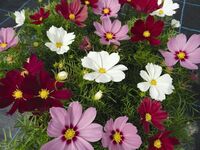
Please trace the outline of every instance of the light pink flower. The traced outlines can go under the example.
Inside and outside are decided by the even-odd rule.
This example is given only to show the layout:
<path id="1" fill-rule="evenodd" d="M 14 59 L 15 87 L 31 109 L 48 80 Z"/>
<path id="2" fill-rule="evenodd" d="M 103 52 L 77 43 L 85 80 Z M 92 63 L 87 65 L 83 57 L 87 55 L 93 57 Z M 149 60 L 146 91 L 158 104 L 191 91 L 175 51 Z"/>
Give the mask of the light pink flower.
<path id="1" fill-rule="evenodd" d="M 47 132 L 50 137 L 54 137 L 56 138 L 42 146 L 41 150 L 95 150 L 89 142 L 94 142 L 99 141 L 102 137 L 102 126 L 93 122 L 96 116 L 96 109 L 91 107 L 86 110 L 86 111 L 82 112 L 82 106 L 77 102 L 72 102 L 69 106 L 68 110 L 62 109 L 64 108 L 54 107 L 50 109 L 50 113 L 52 118 L 48 126 Z"/>
<path id="2" fill-rule="evenodd" d="M 135 150 L 139 148 L 142 143 L 140 136 L 137 133 L 137 129 L 133 124 L 129 123 L 127 123 L 128 119 L 128 117 L 124 116 L 122 117 L 118 117 L 114 122 L 113 119 L 108 120 L 104 128 L 105 132 L 103 135 L 102 142 L 103 147 L 107 148 L 110 150 Z"/>
<path id="3" fill-rule="evenodd" d="M 101 15 L 101 18 L 110 17 L 116 17 L 119 15 L 117 14 L 120 9 L 121 6 L 118 0 L 99 0 L 97 4 L 97 7 L 95 8 L 93 8 L 94 13 L 98 15 Z"/>
<path id="4" fill-rule="evenodd" d="M 12 28 L 1 28 L 0 31 L 0 52 L 8 49 L 9 48 L 13 47 L 17 45 L 19 40 L 18 41 L 18 37 L 17 37 L 14 29 Z"/>
<path id="5" fill-rule="evenodd" d="M 198 65 L 200 62 L 200 46 L 199 48 L 200 42 L 200 35 L 195 34 L 190 37 L 188 41 L 187 40 L 186 36 L 184 34 L 180 34 L 175 37 L 169 40 L 167 46 L 168 44 L 168 47 L 169 51 L 160 51 L 162 55 L 165 59 L 165 62 L 167 66 L 173 66 L 179 61 L 181 66 L 185 67 L 185 68 L 193 70 L 194 69 L 198 69 L 197 63 Z"/>
<path id="6" fill-rule="evenodd" d="M 118 20 L 114 20 L 112 24 L 111 20 L 108 18 L 104 18 L 100 20 L 102 20 L 102 24 L 98 23 L 99 22 L 94 22 L 94 25 L 96 29 L 95 33 L 99 36 L 101 37 L 100 41 L 102 44 L 109 45 L 112 43 L 116 45 L 120 45 L 120 42 L 118 41 L 127 40 L 131 38 L 127 35 L 128 31 L 128 25 L 124 25 L 122 26 L 120 21 Z"/>

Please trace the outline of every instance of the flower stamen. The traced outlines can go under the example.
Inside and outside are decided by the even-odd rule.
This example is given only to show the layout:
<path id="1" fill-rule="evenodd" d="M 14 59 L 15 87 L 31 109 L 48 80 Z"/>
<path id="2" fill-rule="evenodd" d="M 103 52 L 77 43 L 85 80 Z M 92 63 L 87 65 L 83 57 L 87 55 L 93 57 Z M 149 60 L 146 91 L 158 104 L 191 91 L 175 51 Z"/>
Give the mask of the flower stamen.
<path id="1" fill-rule="evenodd" d="M 147 30 L 148 31 L 144 31 L 143 34 L 144 37 L 147 38 L 151 36 L 151 33 Z"/>
<path id="2" fill-rule="evenodd" d="M 49 90 L 45 89 L 41 89 L 39 92 L 39 96 L 41 99 L 45 99 L 46 100 L 49 96 Z"/>
<path id="3" fill-rule="evenodd" d="M 21 90 L 17 89 L 13 92 L 12 96 L 13 96 L 15 100 L 18 99 L 24 98 L 23 97 L 23 92 Z"/>
<path id="4" fill-rule="evenodd" d="M 159 150 L 162 146 L 162 142 L 158 139 L 154 141 L 154 147 L 158 148 Z"/>

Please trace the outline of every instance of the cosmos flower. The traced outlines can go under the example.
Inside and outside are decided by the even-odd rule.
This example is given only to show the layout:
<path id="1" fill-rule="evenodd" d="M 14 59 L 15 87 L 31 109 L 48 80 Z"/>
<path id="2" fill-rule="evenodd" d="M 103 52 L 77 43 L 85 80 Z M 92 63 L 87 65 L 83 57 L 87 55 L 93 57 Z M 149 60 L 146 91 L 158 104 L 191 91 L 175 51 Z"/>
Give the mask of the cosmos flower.
<path id="1" fill-rule="evenodd" d="M 139 148 L 142 143 L 140 136 L 137 133 L 137 129 L 133 124 L 129 123 L 127 123 L 128 119 L 128 117 L 124 116 L 122 117 L 118 117 L 114 122 L 113 119 L 108 120 L 104 128 L 105 133 L 103 135 L 102 140 L 102 144 L 104 148 L 108 148 L 110 150 L 134 150 L 139 149 Z"/>
<path id="2" fill-rule="evenodd" d="M 72 44 L 75 38 L 75 36 L 73 32 L 71 33 L 67 33 L 67 31 L 62 28 L 63 27 L 58 28 L 54 26 L 53 26 L 47 31 L 47 35 L 50 41 L 50 42 L 45 43 L 45 44 L 51 51 L 55 51 L 58 54 L 63 54 L 69 51 L 69 45 Z"/>
<path id="3" fill-rule="evenodd" d="M 23 25 L 25 21 L 25 10 L 24 9 L 20 11 L 15 11 L 14 13 L 15 17 L 15 21 L 17 25 L 13 28 L 15 28 L 19 27 Z"/>
<path id="4" fill-rule="evenodd" d="M 157 38 L 162 32 L 164 26 L 164 22 L 162 21 L 155 21 L 154 17 L 152 16 L 148 16 L 146 20 L 147 21 L 140 20 L 142 19 L 137 20 L 131 30 L 132 34 L 132 38 L 131 39 L 133 42 L 144 41 L 146 40 L 150 42 L 151 45 L 160 45 L 160 40 L 157 39 Z"/>
<path id="5" fill-rule="evenodd" d="M 66 100 L 72 97 L 72 93 L 70 90 L 66 89 L 61 89 L 63 86 L 64 85 L 60 83 L 55 80 L 56 79 L 51 78 L 50 74 L 49 73 L 45 71 L 41 71 L 39 75 L 39 81 L 37 85 L 34 87 L 33 85 L 32 87 L 34 91 L 34 95 L 36 96 L 30 100 L 29 101 L 29 105 L 33 105 L 35 108 L 35 110 L 44 111 L 49 110 L 49 108 L 54 107 L 63 107 L 63 105 L 61 102 L 61 100 Z"/>
<path id="6" fill-rule="evenodd" d="M 30 19 L 32 20 L 32 24 L 34 24 L 38 25 L 43 23 L 45 19 L 47 19 L 49 17 L 50 13 L 50 11 L 45 12 L 45 9 L 44 8 L 40 8 L 40 10 L 34 14 L 32 15 L 30 15 Z"/>
<path id="7" fill-rule="evenodd" d="M 140 105 L 139 104 L 138 110 L 137 110 L 140 115 L 142 124 L 143 124 L 144 130 L 147 134 L 149 131 L 149 125 L 151 124 L 160 130 L 164 130 L 165 128 L 162 122 L 167 119 L 168 115 L 163 109 L 162 111 L 162 106 L 160 102 L 153 100 L 147 97 L 148 98 L 144 98 Z"/>
<path id="8" fill-rule="evenodd" d="M 34 94 L 34 92 L 32 89 L 32 87 L 34 87 L 36 82 L 36 78 L 29 76 L 25 78 L 22 77 L 19 71 L 13 70 L 7 73 L 5 78 L 2 78 L 0 81 L 0 108 L 4 108 L 10 105 L 12 105 L 11 108 L 8 113 L 8 114 L 12 115 L 17 109 L 20 113 L 22 113 L 26 111 L 31 111 L 33 110 L 33 106 L 28 104 L 29 99 L 33 98 Z"/>
<path id="9" fill-rule="evenodd" d="M 171 131 L 163 131 L 165 132 L 161 132 L 157 134 L 150 138 L 149 143 L 150 141 L 148 150 L 174 150 L 174 146 L 179 144 L 179 143 L 178 139 L 174 138 L 175 137 L 170 137 Z"/>
<path id="10" fill-rule="evenodd" d="M 0 52 L 8 49 L 17 45 L 19 40 L 17 36 L 16 37 L 16 33 L 15 30 L 12 28 L 1 28 L 0 31 Z"/>
<path id="11" fill-rule="evenodd" d="M 96 116 L 96 109 L 92 107 L 89 108 L 83 112 L 81 104 L 77 102 L 72 102 L 69 106 L 68 111 L 63 108 L 56 108 L 54 107 L 50 109 L 50 113 L 52 118 L 48 125 L 47 132 L 50 137 L 54 137 L 55 139 L 47 143 L 41 147 L 41 150 L 84 150 L 82 149 L 89 150 L 95 150 L 89 142 L 95 142 L 99 141 L 102 137 L 102 126 L 96 123 L 92 123 L 94 120 Z"/>
<path id="12" fill-rule="evenodd" d="M 160 6 L 159 5 L 158 0 L 132 0 L 130 3 L 136 11 L 144 13 L 149 14 L 158 9 L 159 9 Z"/>
<path id="13" fill-rule="evenodd" d="M 162 71 L 162 67 L 159 66 L 151 63 L 148 63 L 146 66 L 146 70 L 148 71 L 141 70 L 140 72 L 140 76 L 146 81 L 144 82 L 138 83 L 137 86 L 142 92 L 146 92 L 148 89 L 151 97 L 151 98 L 160 101 L 162 101 L 167 98 L 166 97 L 165 95 L 170 95 L 173 91 L 174 88 L 172 84 L 172 79 L 169 74 L 167 74 L 161 75 Z"/>
<path id="14" fill-rule="evenodd" d="M 43 61 L 39 60 L 36 55 L 32 54 L 23 65 L 23 71 L 21 73 L 22 76 L 24 77 L 28 75 L 30 75 L 34 76 L 38 74 L 41 70 L 44 70 L 44 65 Z"/>
<path id="15" fill-rule="evenodd" d="M 180 34 L 175 37 L 170 39 L 167 44 L 168 46 L 169 51 L 161 51 L 162 56 L 165 58 L 165 62 L 167 66 L 173 66 L 178 62 L 180 62 L 180 65 L 185 68 L 193 70 L 194 69 L 198 69 L 197 63 L 198 65 L 200 62 L 200 35 L 195 34 L 190 37 L 188 41 L 186 35 L 182 34 Z"/>
<path id="16" fill-rule="evenodd" d="M 60 4 L 58 4 L 56 5 L 56 9 L 57 13 L 64 17 L 64 18 L 73 22 L 78 25 L 78 26 L 83 27 L 85 26 L 84 21 L 86 20 L 88 16 L 88 12 L 87 7 L 86 5 L 82 6 L 80 0 L 74 0 L 70 3 L 69 3 L 65 0 L 61 0 Z"/>
<path id="17" fill-rule="evenodd" d="M 103 18 L 102 20 L 102 24 L 98 23 L 99 22 L 94 22 L 94 25 L 96 29 L 95 33 L 99 36 L 101 37 L 100 42 L 105 45 L 110 45 L 112 43 L 116 45 L 120 45 L 120 42 L 118 41 L 126 40 L 130 39 L 128 35 L 128 25 L 124 25 L 122 26 L 120 21 L 118 20 L 114 20 L 113 23 L 111 22 L 110 18 Z"/>
<path id="18" fill-rule="evenodd" d="M 119 54 L 118 53 L 114 53 L 110 54 L 107 52 L 106 51 L 96 52 L 92 51 L 94 52 L 89 52 L 87 56 L 82 59 L 81 59 L 83 68 L 84 67 L 92 70 L 95 72 L 86 73 L 83 78 L 87 80 L 92 81 L 94 80 L 99 83 L 106 83 L 111 81 L 115 82 L 119 82 L 123 80 L 125 78 L 125 74 L 126 73 L 122 72 L 128 69 L 126 66 L 119 64 L 121 65 L 115 65 L 119 62 L 120 58 Z"/>
<path id="19" fill-rule="evenodd" d="M 172 15 L 176 14 L 176 9 L 180 8 L 179 7 L 179 4 L 177 3 L 173 3 L 173 0 L 164 0 L 164 1 L 161 8 L 158 9 L 151 13 L 151 15 L 155 15 L 161 17 L 170 16 L 174 16 Z"/>
<path id="20" fill-rule="evenodd" d="M 82 4 L 89 6 L 93 7 L 91 8 L 96 8 L 97 6 L 97 4 L 98 0 L 81 0 Z"/>
<path id="21" fill-rule="evenodd" d="M 101 15 L 101 19 L 103 18 L 112 17 L 116 17 L 118 16 L 117 12 L 118 13 L 121 7 L 121 6 L 118 0 L 99 0 L 97 4 L 97 8 L 94 8 L 93 10 L 95 14 L 100 15 Z"/>

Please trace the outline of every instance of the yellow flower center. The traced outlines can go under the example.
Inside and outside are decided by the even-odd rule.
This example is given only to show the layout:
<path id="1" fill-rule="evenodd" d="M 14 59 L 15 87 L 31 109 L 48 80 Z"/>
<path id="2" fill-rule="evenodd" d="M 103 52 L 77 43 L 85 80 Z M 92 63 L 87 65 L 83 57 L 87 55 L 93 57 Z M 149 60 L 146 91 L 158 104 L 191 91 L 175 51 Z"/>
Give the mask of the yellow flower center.
<path id="1" fill-rule="evenodd" d="M 7 47 L 7 43 L 3 42 L 4 43 L 0 43 L 0 47 L 3 48 Z"/>
<path id="2" fill-rule="evenodd" d="M 71 13 L 69 15 L 69 19 L 72 20 L 76 19 L 75 18 L 75 15 Z"/>
<path id="3" fill-rule="evenodd" d="M 185 59 L 186 55 L 185 52 L 179 52 L 177 55 L 177 57 L 181 60 Z"/>
<path id="4" fill-rule="evenodd" d="M 109 14 L 110 13 L 110 9 L 108 8 L 104 8 L 103 10 L 103 14 Z"/>
<path id="5" fill-rule="evenodd" d="M 39 21 L 42 21 L 44 19 L 41 17 L 40 16 Z"/>
<path id="6" fill-rule="evenodd" d="M 75 133 L 74 129 L 67 129 L 65 132 L 64 136 L 66 140 L 72 140 L 76 135 L 76 131 Z"/>
<path id="7" fill-rule="evenodd" d="M 148 30 L 143 32 L 143 36 L 147 38 L 151 36 L 151 34 Z"/>
<path id="8" fill-rule="evenodd" d="M 113 136 L 113 141 L 115 141 L 118 145 L 122 140 L 122 134 L 121 136 L 120 132 L 115 132 L 115 134 Z"/>
<path id="9" fill-rule="evenodd" d="M 61 42 L 57 42 L 56 45 L 57 48 L 61 48 L 63 44 Z"/>
<path id="10" fill-rule="evenodd" d="M 39 92 L 39 96 L 41 99 L 45 99 L 46 100 L 49 96 L 49 90 L 45 89 L 41 89 Z"/>
<path id="11" fill-rule="evenodd" d="M 23 92 L 21 90 L 17 89 L 13 92 L 12 96 L 16 99 L 20 99 L 23 98 Z"/>
<path id="12" fill-rule="evenodd" d="M 151 114 L 147 113 L 146 112 L 145 119 L 148 123 L 149 122 L 153 119 L 152 118 Z"/>
<path id="13" fill-rule="evenodd" d="M 108 32 L 107 34 L 106 32 L 106 39 L 110 40 L 113 39 L 113 34 Z"/>
<path id="14" fill-rule="evenodd" d="M 162 142 L 158 139 L 154 141 L 154 147 L 157 147 L 155 148 L 160 149 L 162 145 Z"/>
<path id="15" fill-rule="evenodd" d="M 91 3 L 87 0 L 85 2 L 86 5 L 89 5 Z"/>
<path id="16" fill-rule="evenodd" d="M 158 12 L 160 16 L 161 15 L 165 13 L 164 12 L 161 8 Z"/>
<path id="17" fill-rule="evenodd" d="M 153 79 L 154 80 L 151 80 L 150 84 L 154 86 L 157 85 L 157 81 Z"/>
<path id="18" fill-rule="evenodd" d="M 106 69 L 104 68 L 100 68 L 99 71 L 99 73 L 103 74 L 106 73 Z"/>

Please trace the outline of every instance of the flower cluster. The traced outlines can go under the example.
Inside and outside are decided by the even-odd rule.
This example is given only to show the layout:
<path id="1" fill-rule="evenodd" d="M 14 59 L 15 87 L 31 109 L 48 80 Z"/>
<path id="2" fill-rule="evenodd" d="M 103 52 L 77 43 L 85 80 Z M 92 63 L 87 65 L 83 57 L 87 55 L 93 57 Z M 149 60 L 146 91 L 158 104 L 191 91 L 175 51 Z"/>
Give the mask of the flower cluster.
<path id="1" fill-rule="evenodd" d="M 172 29 L 180 26 L 180 22 L 175 20 L 171 20 L 172 27 L 165 26 L 165 19 L 160 17 L 170 16 L 174 15 L 179 7 L 179 5 L 171 0 L 73 0 L 69 1 L 63 0 L 59 2 L 54 2 L 45 7 L 41 7 L 36 13 L 29 13 L 24 10 L 14 12 L 16 24 L 13 28 L 0 28 L 0 52 L 12 49 L 21 49 L 28 42 L 18 38 L 14 28 L 24 31 L 33 27 L 32 33 L 38 32 L 29 39 L 36 41 L 27 53 L 30 56 L 20 69 L 14 69 L 7 72 L 4 77 L 0 79 L 0 108 L 11 107 L 7 114 L 12 114 L 17 111 L 21 113 L 28 112 L 32 112 L 33 115 L 38 114 L 43 115 L 44 110 L 50 113 L 51 119 L 48 124 L 47 131 L 48 137 L 55 138 L 43 145 L 40 150 L 94 150 L 92 143 L 97 142 L 101 140 L 102 147 L 112 150 L 134 150 L 145 147 L 151 150 L 173 150 L 175 145 L 179 144 L 178 138 L 172 137 L 169 125 L 165 122 L 170 119 L 170 112 L 166 111 L 168 109 L 162 101 L 166 101 L 174 95 L 177 88 L 176 79 L 175 75 L 166 70 L 175 68 L 175 64 L 179 62 L 182 67 L 192 70 L 197 69 L 200 62 L 200 35 L 194 34 L 187 40 L 186 35 L 182 34 L 175 36 L 171 36 L 166 38 L 163 31 L 166 27 Z M 126 11 L 121 7 L 125 5 L 130 5 L 130 10 L 137 12 L 127 20 L 122 18 L 128 18 L 120 13 Z M 164 58 L 157 56 L 152 59 L 146 58 L 150 56 L 141 50 L 144 44 L 150 52 L 153 48 L 155 54 L 161 54 Z M 61 101 L 72 98 L 72 91 L 65 87 L 68 86 L 74 90 L 76 102 L 64 103 Z M 84 111 L 83 110 L 89 103 L 96 107 L 100 102 L 104 104 L 101 109 L 90 107 Z M 48 70 L 52 70 L 56 68 L 57 72 L 53 78 L 44 66 L 49 66 Z M 56 55 L 55 61 L 62 58 L 52 69 L 50 65 Z M 111 113 L 117 112 L 108 116 L 104 109 L 108 105 Z M 146 57 L 138 64 L 137 58 L 140 54 Z M 118 104 L 123 107 L 129 105 L 132 110 L 119 109 Z M 104 120 L 99 119 L 97 115 L 97 110 L 104 115 Z M 111 99 L 115 102 L 113 106 L 108 100 L 104 103 L 103 98 Z M 128 114 L 133 110 L 134 116 L 140 119 L 133 119 L 133 113 Z M 161 51 L 157 48 L 160 44 L 163 49 Z M 137 127 L 142 124 L 144 131 Z M 140 53 L 132 53 L 140 48 Z M 132 103 L 133 96 L 136 106 Z M 45 50 L 53 51 L 47 54 Z M 123 99 L 118 103 L 117 98 Z M 37 47 L 39 53 L 34 51 Z M 18 34 L 22 34 L 26 32 L 18 32 Z M 163 42 L 168 40 L 167 45 Z M 49 61 L 42 61 L 44 55 L 44 59 Z M 59 22 L 56 19 L 64 21 Z M 40 41 L 40 45 L 36 42 Z M 145 71 L 141 69 L 145 67 Z M 88 94 L 92 92 L 92 96 Z M 42 60 L 38 59 L 39 56 Z"/>
<path id="2" fill-rule="evenodd" d="M 42 61 L 38 59 L 36 55 L 32 55 L 24 64 L 22 70 L 12 70 L 7 73 L 5 78 L 0 79 L 0 88 L 2 92 L 1 91 L 0 98 L 0 108 L 3 108 L 12 105 L 11 109 L 9 110 L 8 114 L 12 114 L 17 110 L 21 113 L 29 111 L 34 112 L 48 111 L 49 108 L 54 107 L 63 107 L 63 104 L 59 101 L 61 100 L 65 100 L 70 98 L 72 94 L 70 90 L 66 89 L 62 89 L 63 85 L 63 84 L 58 82 L 50 76 L 50 74 L 44 69 L 44 65 Z"/>

